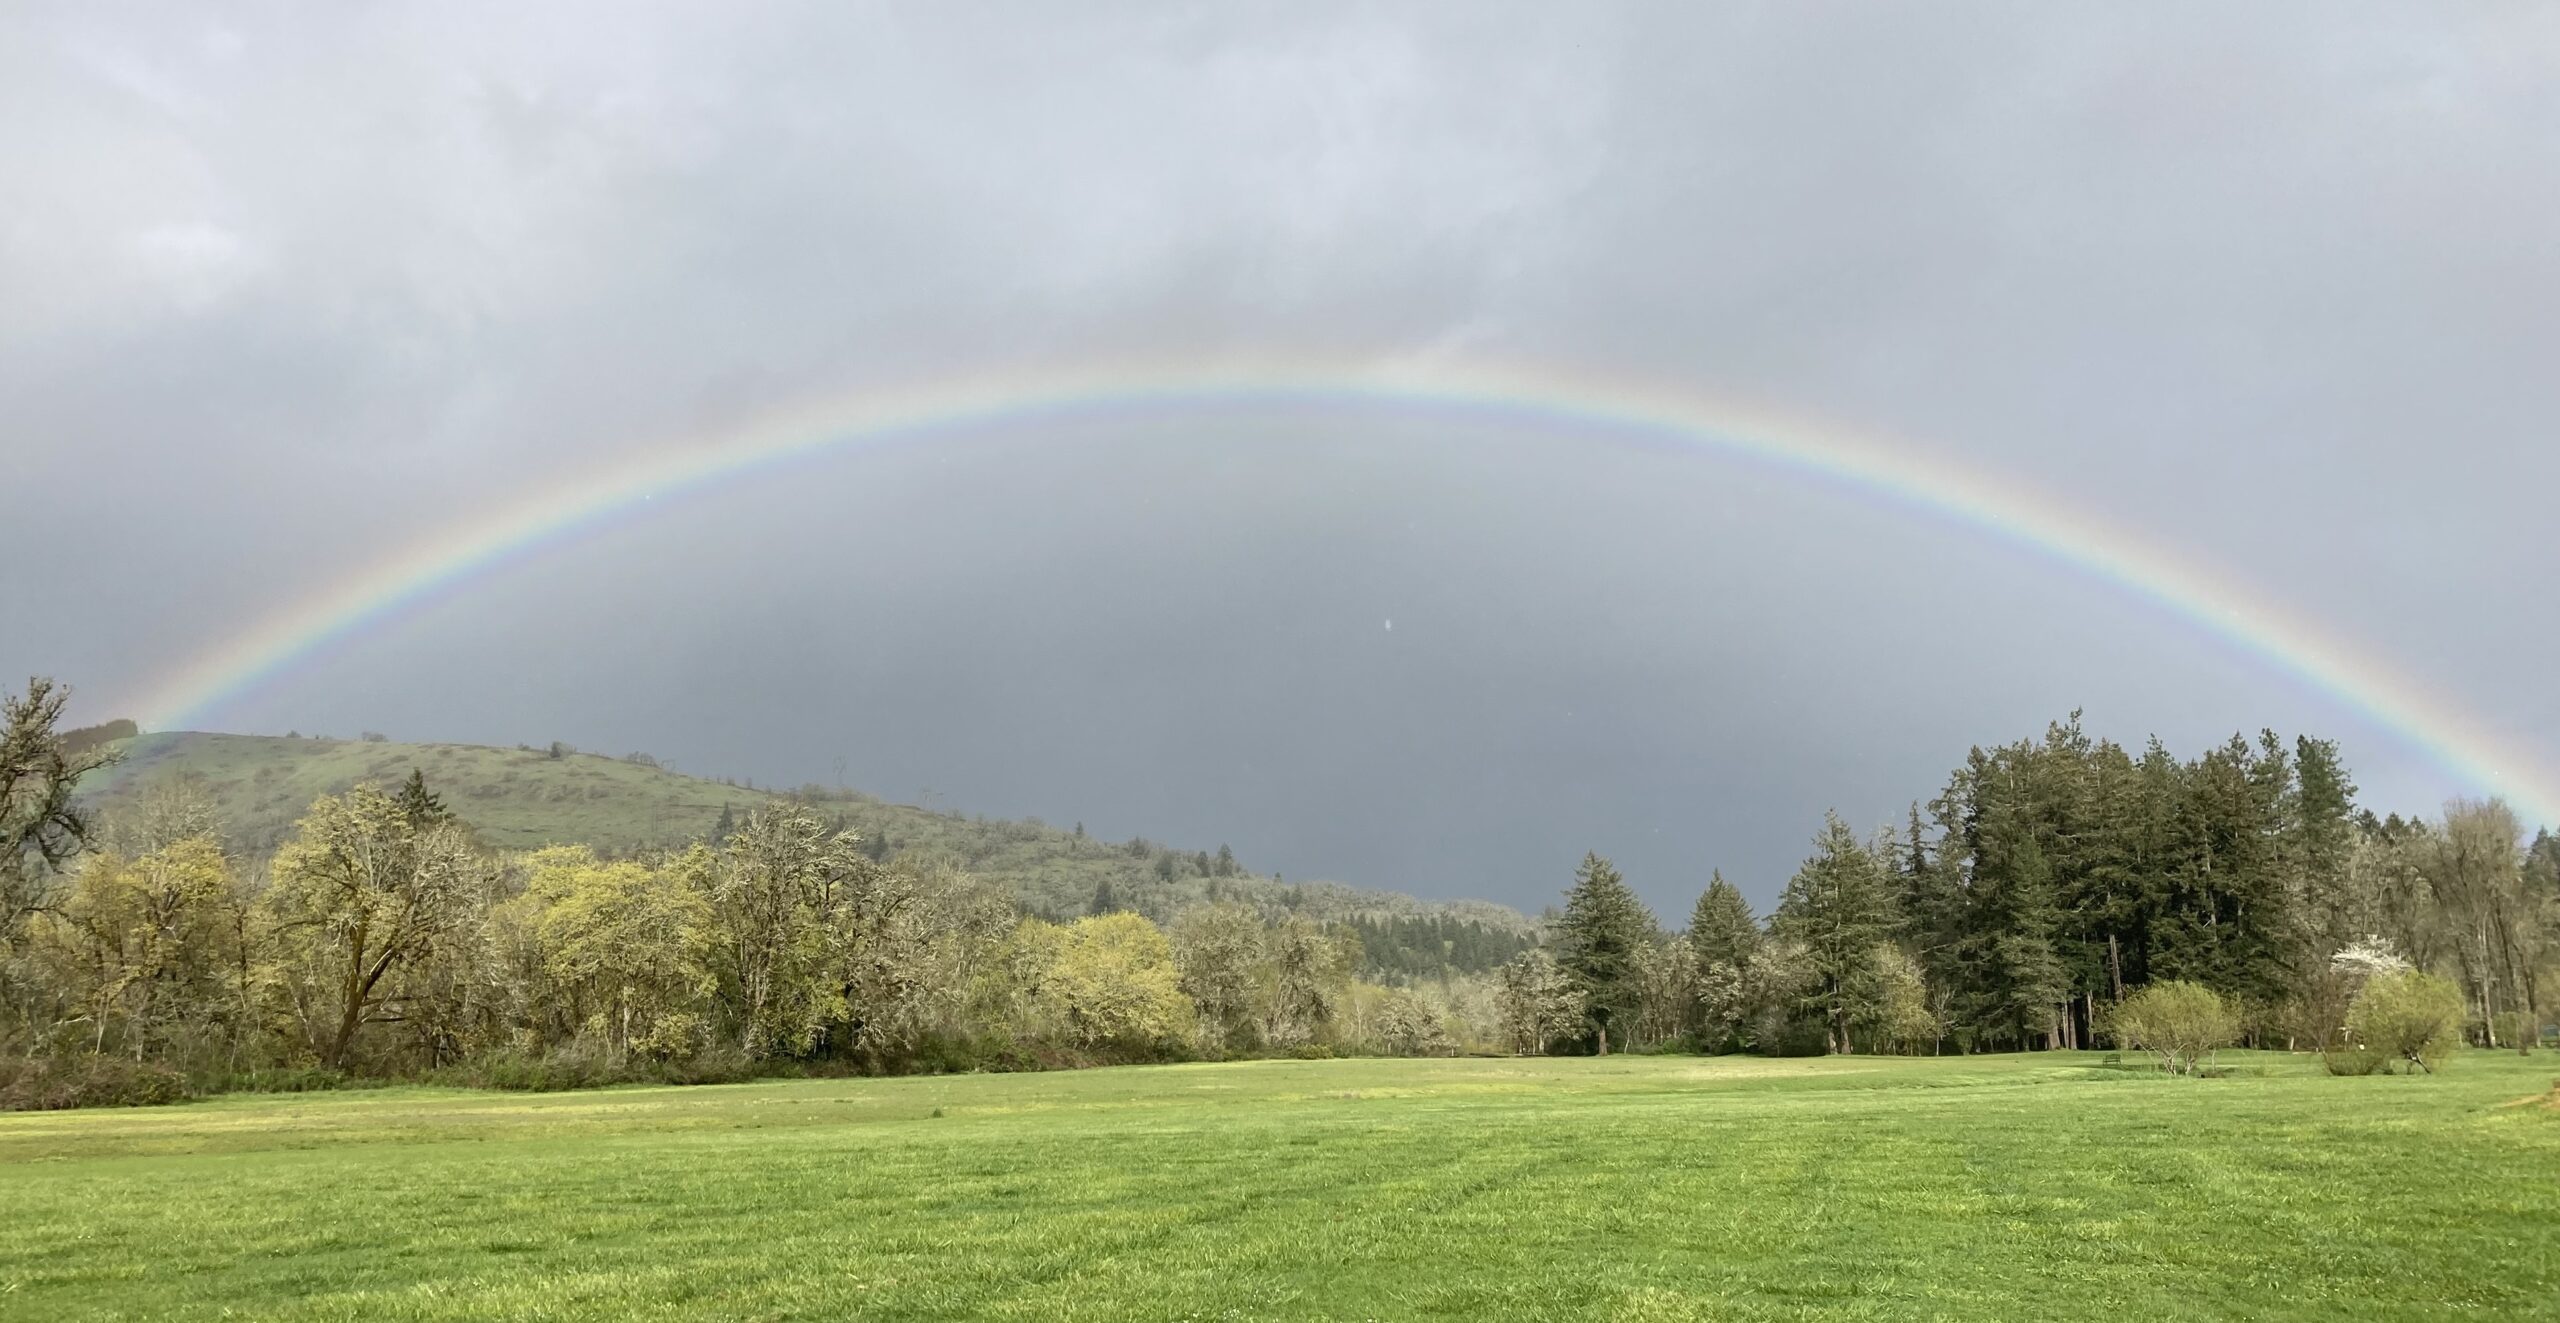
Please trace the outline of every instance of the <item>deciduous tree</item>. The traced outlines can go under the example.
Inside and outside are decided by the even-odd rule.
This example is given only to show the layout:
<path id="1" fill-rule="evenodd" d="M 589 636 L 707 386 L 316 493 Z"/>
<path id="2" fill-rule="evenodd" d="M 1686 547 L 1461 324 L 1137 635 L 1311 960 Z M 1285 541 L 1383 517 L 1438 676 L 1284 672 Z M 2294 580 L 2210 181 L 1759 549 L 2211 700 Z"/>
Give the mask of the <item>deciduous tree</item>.
<path id="1" fill-rule="evenodd" d="M 2383 974 L 2369 980 L 2357 996 L 2347 1021 L 2352 1040 L 2403 1068 L 2434 1073 L 2459 1045 L 2464 1009 L 2462 993 L 2452 982 L 2431 974 L 2410 970 Z"/>
<path id="2" fill-rule="evenodd" d="M 1252 906 L 1232 902 L 1191 908 L 1177 916 L 1169 931 L 1183 989 L 1196 1006 L 1202 1047 L 1215 1056 L 1245 1047 L 1259 1019 L 1254 996 L 1263 983 L 1261 968 L 1266 958 L 1264 923 Z"/>
<path id="3" fill-rule="evenodd" d="M 61 870 L 89 841 L 91 821 L 74 797 L 80 779 L 114 760 L 104 746 L 72 747 L 55 730 L 71 691 L 44 678 L 31 678 L 25 693 L 0 699 L 0 950 L 4 950 L 27 916 L 50 906 Z"/>
<path id="4" fill-rule="evenodd" d="M 1142 915 L 1123 913 L 1085 917 L 1066 927 L 1044 986 L 1073 1040 L 1087 1047 L 1110 1045 L 1144 1046 L 1182 1038 L 1190 1029 L 1191 1005 L 1182 993 L 1172 945 L 1160 928 Z"/>
<path id="5" fill-rule="evenodd" d="M 707 1008 L 719 982 L 709 967 L 714 916 L 704 896 L 668 871 L 635 862 L 603 863 L 584 847 L 557 847 L 539 852 L 528 861 L 526 897 L 544 975 L 581 1033 L 594 1036 L 612 1056 L 682 1057 L 700 1047 L 707 1029 Z"/>
<path id="6" fill-rule="evenodd" d="M 489 898 L 493 872 L 458 823 L 442 822 L 420 827 L 393 799 L 367 786 L 318 800 L 273 861 L 271 885 L 264 898 L 276 945 L 276 983 L 315 1054 L 324 1065 L 343 1066 L 365 1026 L 401 1018 L 404 999 L 400 977 L 467 930 Z"/>
<path id="7" fill-rule="evenodd" d="M 1515 1054 L 1541 1055 L 1548 1043 L 1570 1031 L 1581 1018 L 1580 996 L 1570 976 L 1563 971 L 1551 953 L 1544 949 L 1532 949 L 1513 958 L 1500 970 L 1500 1015 Z"/>
<path id="8" fill-rule="evenodd" d="M 2178 980 L 2166 980 L 2148 985 L 2129 996 L 2115 1014 L 2115 1027 L 2123 1045 L 2159 1055 L 2163 1070 L 2175 1074 L 2193 1074 L 2202 1060 L 2235 1039 L 2236 1021 L 2224 1000 L 2201 984 Z"/>

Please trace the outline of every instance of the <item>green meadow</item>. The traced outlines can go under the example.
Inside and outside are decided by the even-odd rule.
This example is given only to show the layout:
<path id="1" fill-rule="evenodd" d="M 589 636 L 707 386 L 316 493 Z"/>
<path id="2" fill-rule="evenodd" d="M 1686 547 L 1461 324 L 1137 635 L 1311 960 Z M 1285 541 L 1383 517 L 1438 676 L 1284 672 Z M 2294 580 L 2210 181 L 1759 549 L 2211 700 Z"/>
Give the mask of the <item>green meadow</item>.
<path id="1" fill-rule="evenodd" d="M 1926 1059 L 1617 1057 L 1608 1059 L 1291 1061 L 530 1094 L 418 1089 L 220 1099 L 165 1108 L 0 1116 L 0 1177 L 10 1224 L 0 1243 L 0 1313 L 12 1318 L 542 1319 L 1377 1318 L 2550 1318 L 2560 1306 L 2560 1113 L 2551 1106 L 2555 1059 L 2470 1051 L 2437 1078 L 2329 1078 L 2309 1058 L 2230 1052 L 2223 1079 L 2173 1079 L 2076 1054 Z"/>

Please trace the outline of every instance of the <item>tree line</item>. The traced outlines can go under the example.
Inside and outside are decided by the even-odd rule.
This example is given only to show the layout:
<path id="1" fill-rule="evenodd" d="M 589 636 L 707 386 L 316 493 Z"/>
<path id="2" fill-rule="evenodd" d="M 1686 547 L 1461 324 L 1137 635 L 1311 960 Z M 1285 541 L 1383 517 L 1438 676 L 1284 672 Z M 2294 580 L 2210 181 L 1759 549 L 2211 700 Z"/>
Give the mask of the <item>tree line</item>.
<path id="1" fill-rule="evenodd" d="M 1665 932 L 1603 857 L 1586 858 L 1547 948 L 1517 957 L 1501 974 L 1507 1028 L 1520 1050 L 1664 1046 L 1785 1053 L 2030 1050 L 2118 1044 L 2122 1008 L 2145 987 L 2174 984 L 2201 989 L 2227 1009 L 2231 1036 L 2255 1045 L 2336 1049 L 2351 1031 L 2354 997 L 2375 972 L 2434 977 L 2456 1001 L 2460 1032 L 2483 1046 L 2532 1046 L 2560 971 L 2560 838 L 2532 835 L 2503 802 L 2454 800 L 2434 822 L 2377 816 L 2355 804 L 2356 787 L 2332 742 L 2239 737 L 2183 761 L 2152 740 L 2139 754 L 2084 733 L 2076 713 L 2038 738 L 1971 752 L 1932 799 L 1914 804 L 1903 824 L 1862 836 L 1831 815 L 1764 923 L 1732 884 L 1711 878 L 1682 932 Z"/>
<path id="2" fill-rule="evenodd" d="M 364 1077 L 540 1084 L 627 1078 L 712 1079 L 785 1071 L 1017 1068 L 1265 1053 L 1454 1052 L 1476 1044 L 1484 977 L 1388 982 L 1366 951 L 1377 940 L 1391 963 L 1446 970 L 1453 961 L 1491 963 L 1515 949 L 1477 924 L 1450 919 L 1318 920 L 1287 905 L 1233 898 L 1190 906 L 1164 922 L 1116 908 L 1055 922 L 947 861 L 883 853 L 806 802 L 766 801 L 687 848 L 614 859 L 579 845 L 509 853 L 487 849 L 418 771 L 392 791 L 365 785 L 319 799 L 269 857 L 235 857 L 210 799 L 184 778 L 154 782 L 105 823 L 90 821 L 71 791 L 104 757 L 53 735 L 62 692 L 43 685 L 8 707 L 7 927 L 0 929 L 0 1094 L 23 1104 L 170 1090 L 286 1086 Z"/>
<path id="3" fill-rule="evenodd" d="M 72 793 L 108 753 L 55 733 L 63 693 L 40 681 L 7 702 L 0 760 L 0 1100 L 25 1105 L 391 1076 L 537 1086 L 624 1078 L 713 1079 L 786 1071 L 1012 1068 L 1261 1054 L 1683 1051 L 1768 1053 L 1985 1051 L 2200 1042 L 2198 1033 L 2430 1063 L 2449 1028 L 2486 1045 L 2530 1043 L 2560 951 L 2560 847 L 2496 803 L 2456 802 L 2434 823 L 2365 813 L 2331 744 L 2238 739 L 2182 761 L 2152 742 L 2138 757 L 2065 721 L 2035 740 L 1973 752 L 1902 825 L 1862 836 L 1832 815 L 1764 921 L 1733 882 L 1712 875 L 1680 930 L 1663 927 L 1609 859 L 1590 853 L 1537 942 L 1440 916 L 1320 921 L 1264 894 L 1198 902 L 1163 918 L 1101 903 L 1079 918 L 1047 917 L 949 861 L 889 852 L 804 801 L 762 802 L 687 847 L 616 859 L 582 846 L 487 850 L 417 771 L 402 785 L 321 797 L 269 857 L 234 856 L 210 800 L 182 779 L 155 783 L 100 824 Z M 2380 1029 L 2407 979 L 2438 979 L 2452 1010 L 2420 996 L 2418 1047 L 2386 1046 Z"/>

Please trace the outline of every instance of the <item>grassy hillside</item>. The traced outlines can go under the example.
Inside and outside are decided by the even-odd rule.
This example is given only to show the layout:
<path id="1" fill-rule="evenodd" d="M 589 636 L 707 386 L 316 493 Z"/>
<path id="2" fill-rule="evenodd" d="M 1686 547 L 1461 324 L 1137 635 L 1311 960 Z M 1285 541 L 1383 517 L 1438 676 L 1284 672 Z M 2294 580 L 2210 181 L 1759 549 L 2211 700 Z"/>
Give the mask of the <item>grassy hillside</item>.
<path id="1" fill-rule="evenodd" d="M 13 1235 L 0 1240 L 0 1315 L 32 1319 L 1339 1318 L 1735 1319 L 2546 1318 L 2560 1288 L 2560 1130 L 2547 1059 L 2468 1051 L 2440 1077 L 2326 1078 L 2313 1058 L 2226 1053 L 2233 1077 L 2201 1080 L 2104 1069 L 2095 1054 L 1919 1059 L 1654 1058 L 1277 1062 L 505 1096 L 418 1089 L 0 1117 L 0 1182 L 10 1189 Z"/>
<path id="2" fill-rule="evenodd" d="M 683 775 L 643 763 L 575 752 L 455 745 L 171 732 L 146 734 L 120 742 L 122 761 L 100 778 L 91 801 L 111 814 L 161 778 L 192 775 L 214 797 L 236 847 L 253 855 L 273 849 L 315 798 L 370 781 L 388 789 L 419 768 L 435 791 L 490 844 L 511 849 L 578 841 L 615 854 L 682 846 L 713 831 L 725 809 L 742 814 L 775 793 Z M 1324 920 L 1442 920 L 1477 925 L 1513 938 L 1530 931 L 1530 920 L 1506 907 L 1477 901 L 1428 902 L 1397 894 L 1320 883 L 1283 885 L 1253 874 L 1203 875 L 1200 852 L 1145 842 L 1104 843 L 1035 822 L 992 820 L 886 802 L 856 793 L 807 786 L 793 793 L 889 852 L 948 859 L 1016 893 L 1027 910 L 1055 918 L 1085 914 L 1105 889 L 1114 905 L 1166 918 L 1181 906 L 1228 897 L 1299 910 Z"/>

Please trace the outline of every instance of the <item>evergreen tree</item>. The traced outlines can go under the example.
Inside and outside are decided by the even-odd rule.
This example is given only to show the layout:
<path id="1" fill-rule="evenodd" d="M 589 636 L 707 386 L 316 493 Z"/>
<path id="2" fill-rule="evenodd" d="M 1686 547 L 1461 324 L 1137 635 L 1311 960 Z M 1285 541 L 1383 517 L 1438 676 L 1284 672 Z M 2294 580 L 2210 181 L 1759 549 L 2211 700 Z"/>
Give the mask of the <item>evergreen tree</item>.
<path id="1" fill-rule="evenodd" d="M 2083 1009 L 2094 1016 L 2094 999 L 2102 995 L 2112 1002 L 2121 1001 L 2126 991 L 2124 969 L 2126 944 L 2139 932 L 2141 913 L 2142 798 L 2140 768 L 2123 748 L 2110 742 L 2097 746 L 2083 784 L 2083 811 L 2074 830 L 2081 834 L 2080 867 L 2065 901 L 2072 913 L 2066 925 L 2076 988 Z"/>
<path id="2" fill-rule="evenodd" d="M 1825 827 L 1815 841 L 1815 852 L 1790 880 L 1773 920 L 1775 934 L 1801 944 L 1818 983 L 1808 1002 L 1824 1016 L 1832 1051 L 1850 1051 L 1850 1026 L 1872 1014 L 1879 1000 L 1874 951 L 1893 928 L 1892 902 L 1876 859 L 1836 814 L 1827 814 Z"/>
<path id="3" fill-rule="evenodd" d="M 1690 995 L 1701 1048 L 1721 1051 L 1734 1046 L 1746 1011 L 1752 968 L 1764 938 L 1744 896 L 1717 871 L 1693 908 L 1685 938 L 1689 951 Z"/>
<path id="4" fill-rule="evenodd" d="M 1692 911 L 1687 936 L 1699 969 L 1727 968 L 1739 971 L 1748 965 L 1761 940 L 1760 927 L 1743 895 L 1716 870 Z"/>
<path id="5" fill-rule="evenodd" d="M 1963 897 L 1959 867 L 1943 849 L 1931 851 L 1918 803 L 1909 808 L 1905 832 L 1891 861 L 1899 934 L 1913 954 L 1926 984 L 1938 987 L 1951 986 L 1956 948 L 1961 931 Z"/>
<path id="6" fill-rule="evenodd" d="M 2166 917 L 2175 900 L 2180 848 L 2177 824 L 2188 772 L 2156 737 L 2150 740 L 2136 765 L 2129 823 L 2124 827 L 2129 837 L 2129 866 L 2138 896 L 2136 921 L 2126 935 L 2122 958 L 2126 989 L 2144 985 L 2154 978 L 2153 963 Z"/>
<path id="7" fill-rule="evenodd" d="M 2523 870 L 2527 889 L 2546 909 L 2560 902 L 2560 837 L 2555 837 L 2548 828 L 2540 828 L 2527 848 Z"/>
<path id="8" fill-rule="evenodd" d="M 2070 986 L 2066 968 L 2056 951 L 2057 908 L 2051 867 L 2038 836 L 2018 824 L 2004 824 L 1976 877 L 1979 899 L 1974 915 L 1973 963 L 1981 973 L 1975 1004 L 1977 1023 L 2018 1048 L 2053 1045 L 2060 1033 L 2060 1023 Z"/>
<path id="9" fill-rule="evenodd" d="M 1977 749 L 1948 791 L 1951 837 L 1940 844 L 1940 867 L 1961 863 L 1961 910 L 1947 985 L 1960 1023 L 1976 1046 L 2030 1047 L 2059 1036 L 2072 983 L 2062 949 L 2056 868 L 2048 846 L 2069 830 L 2068 806 L 2082 778 L 2069 765 L 2083 747 L 2074 727 L 2056 726 L 2042 744 L 2022 742 L 1987 752 Z"/>
<path id="10" fill-rule="evenodd" d="M 2107 830 L 2107 800 L 2117 792 L 2129 762 L 2113 744 L 2093 741 L 2083 731 L 2077 709 L 2062 722 L 2050 724 L 2045 741 L 2027 754 L 2024 763 L 2036 843 L 2047 869 L 2045 902 L 2053 909 L 2044 940 L 2061 978 L 2039 990 L 2052 992 L 2049 1041 L 2057 1047 L 2076 1047 L 2083 1038 L 2084 1013 L 2110 985 L 2105 895 L 2113 885 L 2120 865 L 2118 844 Z M 2040 969 L 2018 981 L 2031 987 L 2040 981 Z"/>
<path id="11" fill-rule="evenodd" d="M 2357 791 L 2334 742 L 2302 736 L 2295 742 L 2295 786 L 2285 826 L 2289 839 L 2286 853 L 2293 893 L 2289 898 L 2299 929 L 2294 938 L 2307 967 L 2316 970 L 2332 954 L 2365 933 L 2348 931 L 2347 872 L 2357 837 L 2354 798 Z"/>
<path id="12" fill-rule="evenodd" d="M 735 816 L 731 805 L 725 803 L 715 826 L 712 836 L 712 842 L 716 845 L 726 844 L 734 835 L 736 828 Z"/>
<path id="13" fill-rule="evenodd" d="M 1655 932 L 1655 920 L 1613 865 L 1595 853 L 1588 853 L 1579 868 L 1558 927 L 1558 963 L 1572 980 L 1581 998 L 1585 1022 L 1594 1037 L 1597 1054 L 1607 1055 L 1612 1028 L 1632 1018 L 1636 1009 L 1635 964 L 1638 950 Z"/>
<path id="14" fill-rule="evenodd" d="M 2519 873 L 2526 904 L 2525 916 L 2535 939 L 2538 956 L 2523 963 L 2526 1006 L 2548 1006 L 2541 991 L 2544 975 L 2560 962 L 2560 838 L 2540 828 L 2527 850 Z"/>
<path id="15" fill-rule="evenodd" d="M 2269 1006 L 2285 992 L 2291 954 L 2286 937 L 2290 924 L 2274 829 L 2280 821 L 2278 803 L 2289 782 L 2289 767 L 2272 767 L 2240 736 L 2185 768 L 2178 804 L 2170 826 L 2164 903 L 2154 922 L 2151 977 L 2195 981 L 2246 1005 Z"/>
<path id="16" fill-rule="evenodd" d="M 394 799 L 395 807 L 413 829 L 421 829 L 450 819 L 452 815 L 439 797 L 429 790 L 421 769 L 414 768 Z"/>

